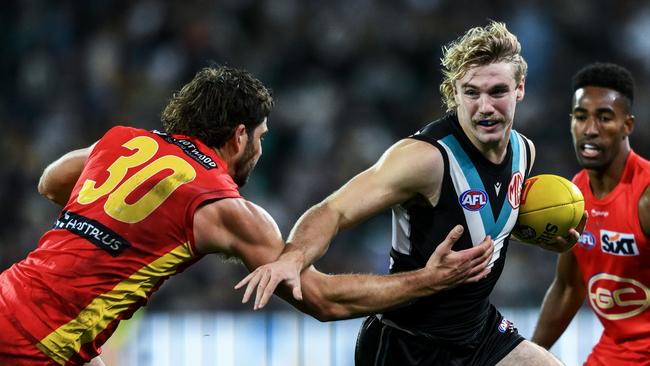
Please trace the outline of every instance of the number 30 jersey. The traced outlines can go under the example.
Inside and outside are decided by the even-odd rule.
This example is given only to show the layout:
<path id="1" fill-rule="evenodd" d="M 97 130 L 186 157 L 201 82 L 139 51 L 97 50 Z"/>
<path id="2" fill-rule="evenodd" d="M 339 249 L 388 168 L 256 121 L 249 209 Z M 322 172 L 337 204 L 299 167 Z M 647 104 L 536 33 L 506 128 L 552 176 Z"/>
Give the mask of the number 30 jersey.
<path id="1" fill-rule="evenodd" d="M 207 200 L 240 197 L 237 186 L 227 172 L 228 167 L 214 151 L 198 140 L 184 136 L 118 126 L 109 130 L 93 149 L 65 207 L 52 229 L 43 235 L 36 249 L 24 260 L 4 272 L 0 278 L 2 306 L 13 310 L 12 321 L 24 336 L 32 339 L 37 347 L 59 364 L 81 359 L 87 360 L 97 355 L 101 345 L 112 333 L 120 320 L 129 318 L 167 278 L 182 271 L 202 257 L 195 251 L 193 236 L 193 215 L 198 206 Z"/>

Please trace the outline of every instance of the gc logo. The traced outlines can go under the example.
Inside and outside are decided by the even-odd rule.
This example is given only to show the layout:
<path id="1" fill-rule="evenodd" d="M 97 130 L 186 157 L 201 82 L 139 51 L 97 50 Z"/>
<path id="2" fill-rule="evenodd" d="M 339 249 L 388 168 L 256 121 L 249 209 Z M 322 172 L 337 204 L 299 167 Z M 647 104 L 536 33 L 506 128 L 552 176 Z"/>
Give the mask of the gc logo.
<path id="1" fill-rule="evenodd" d="M 642 312 L 650 306 L 650 289 L 640 282 L 634 279 L 625 278 L 605 273 L 600 273 L 590 278 L 588 285 L 589 300 L 593 309 L 602 317 L 609 320 L 618 320 L 632 317 Z"/>

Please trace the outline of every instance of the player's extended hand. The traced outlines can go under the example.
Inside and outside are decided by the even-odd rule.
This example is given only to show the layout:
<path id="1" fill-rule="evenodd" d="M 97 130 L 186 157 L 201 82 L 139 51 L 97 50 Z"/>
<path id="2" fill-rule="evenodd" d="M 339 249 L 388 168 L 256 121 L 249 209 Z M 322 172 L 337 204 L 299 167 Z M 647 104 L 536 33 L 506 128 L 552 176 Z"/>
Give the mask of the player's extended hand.
<path id="1" fill-rule="evenodd" d="M 544 249 L 560 253 L 564 252 L 572 248 L 576 244 L 583 232 L 588 218 L 588 214 L 586 210 L 584 210 L 581 220 L 575 228 L 571 228 L 568 233 L 565 237 L 557 236 L 553 242 L 545 244 L 539 244 Z"/>
<path id="2" fill-rule="evenodd" d="M 425 267 L 426 269 L 430 270 L 432 275 L 435 279 L 432 284 L 435 288 L 436 292 L 446 288 L 450 288 L 465 283 L 476 282 L 487 276 L 491 270 L 488 266 L 493 254 L 494 248 L 494 243 L 490 236 L 486 236 L 480 244 L 471 248 L 458 251 L 453 251 L 451 248 L 461 236 L 464 230 L 460 224 L 452 229 L 443 242 L 439 244 L 429 259 Z"/>
<path id="3" fill-rule="evenodd" d="M 292 290 L 293 297 L 297 300 L 302 300 L 302 295 L 300 279 L 300 273 L 302 269 L 302 261 L 296 259 L 295 252 L 289 252 L 280 256 L 277 261 L 261 266 L 256 269 L 235 285 L 235 289 L 239 289 L 246 285 L 246 289 L 241 303 L 246 303 L 257 287 L 257 290 L 255 299 L 254 310 L 260 309 L 266 305 L 279 284 L 284 281 Z"/>

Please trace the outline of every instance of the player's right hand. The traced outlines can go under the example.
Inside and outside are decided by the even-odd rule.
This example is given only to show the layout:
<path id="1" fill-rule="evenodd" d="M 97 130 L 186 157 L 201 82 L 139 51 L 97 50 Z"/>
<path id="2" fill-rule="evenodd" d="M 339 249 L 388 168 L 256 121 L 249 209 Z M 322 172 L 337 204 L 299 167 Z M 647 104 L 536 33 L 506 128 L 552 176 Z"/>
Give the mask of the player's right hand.
<path id="1" fill-rule="evenodd" d="M 556 252 L 561 253 L 565 252 L 569 250 L 577 243 L 585 228 L 588 217 L 588 212 L 585 210 L 578 225 L 574 228 L 569 229 L 569 233 L 565 237 L 559 236 L 556 237 L 553 242 L 547 244 L 541 243 L 538 245 L 544 249 Z"/>
<path id="2" fill-rule="evenodd" d="M 494 243 L 490 236 L 486 236 L 480 244 L 468 249 L 457 251 L 452 250 L 453 245 L 462 236 L 464 229 L 460 224 L 452 229 L 443 242 L 439 244 L 429 259 L 425 267 L 430 271 L 435 280 L 431 283 L 435 287 L 435 292 L 448 288 L 454 287 L 464 283 L 476 282 L 484 278 L 490 273 L 491 267 L 488 267 L 492 257 L 494 249 Z"/>
<path id="3" fill-rule="evenodd" d="M 281 255 L 277 261 L 259 267 L 235 285 L 235 289 L 239 289 L 246 285 L 246 289 L 241 303 L 247 303 L 254 291 L 257 289 L 254 306 L 254 310 L 260 309 L 266 305 L 279 284 L 284 281 L 292 290 L 293 297 L 297 300 L 302 300 L 302 295 L 300 279 L 300 273 L 302 269 L 302 261 L 296 258 L 296 252 L 289 252 Z"/>

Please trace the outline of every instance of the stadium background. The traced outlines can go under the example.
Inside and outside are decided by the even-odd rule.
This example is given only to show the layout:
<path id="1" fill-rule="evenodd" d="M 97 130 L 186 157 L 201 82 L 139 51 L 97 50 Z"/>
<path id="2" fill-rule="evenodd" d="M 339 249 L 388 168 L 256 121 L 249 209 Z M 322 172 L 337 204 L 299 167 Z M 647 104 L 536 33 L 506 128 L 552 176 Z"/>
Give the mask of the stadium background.
<path id="1" fill-rule="evenodd" d="M 110 127 L 118 123 L 150 129 L 159 128 L 159 115 L 169 96 L 200 69 L 213 63 L 246 68 L 273 89 L 277 105 L 269 119 L 270 133 L 264 143 L 264 154 L 243 194 L 272 213 L 285 236 L 301 213 L 357 173 L 372 164 L 389 145 L 441 115 L 443 109 L 439 95 L 441 47 L 471 27 L 485 24 L 490 19 L 504 21 L 519 38 L 529 67 L 525 100 L 518 108 L 515 127 L 536 142 L 539 156 L 533 173 L 554 173 L 570 178 L 577 169 L 568 129 L 571 75 L 586 62 L 613 61 L 629 67 L 636 79 L 636 130 L 632 139 L 634 149 L 650 158 L 648 90 L 650 75 L 650 4 L 640 1 L 475 1 L 411 0 L 394 1 L 348 0 L 319 1 L 281 0 L 161 1 L 3 1 L 0 13 L 0 154 L 0 198 L 4 208 L 0 213 L 0 269 L 5 269 L 35 247 L 40 234 L 51 226 L 59 209 L 38 195 L 36 187 L 42 168 L 65 152 L 92 144 Z M 163 314 L 223 310 L 248 310 L 232 287 L 246 272 L 241 266 L 210 257 L 171 281 L 154 295 L 146 311 Z M 338 237 L 317 267 L 326 272 L 387 272 L 391 215 L 387 212 Z M 496 304 L 514 309 L 536 309 L 553 275 L 556 255 L 519 244 L 512 244 L 505 271 L 492 298 Z M 271 311 L 291 310 L 277 298 L 268 306 Z"/>

